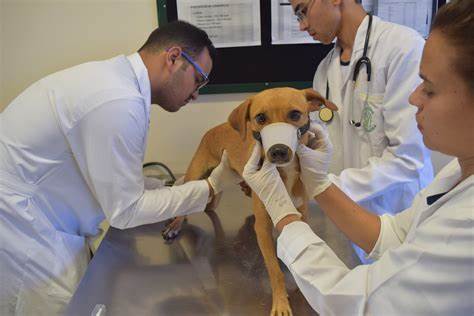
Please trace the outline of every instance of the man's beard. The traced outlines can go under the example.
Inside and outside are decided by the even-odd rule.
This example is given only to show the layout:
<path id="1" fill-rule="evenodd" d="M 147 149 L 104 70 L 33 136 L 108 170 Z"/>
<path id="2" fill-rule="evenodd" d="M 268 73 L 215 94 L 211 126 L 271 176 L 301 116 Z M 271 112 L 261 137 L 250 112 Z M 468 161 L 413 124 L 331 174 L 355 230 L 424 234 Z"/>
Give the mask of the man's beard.
<path id="1" fill-rule="evenodd" d="M 170 80 L 164 83 L 159 87 L 159 91 L 156 93 L 156 103 L 164 109 L 169 112 L 176 112 L 185 104 L 185 100 L 181 100 L 182 91 L 181 93 L 182 79 L 183 73 L 175 73 L 170 79 Z"/>

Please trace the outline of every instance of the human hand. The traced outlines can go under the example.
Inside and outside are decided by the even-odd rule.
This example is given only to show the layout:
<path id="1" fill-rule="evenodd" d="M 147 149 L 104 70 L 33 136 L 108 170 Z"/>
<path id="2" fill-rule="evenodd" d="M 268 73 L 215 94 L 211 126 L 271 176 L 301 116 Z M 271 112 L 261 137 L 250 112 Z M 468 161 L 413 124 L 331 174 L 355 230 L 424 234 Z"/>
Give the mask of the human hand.
<path id="1" fill-rule="evenodd" d="M 166 182 L 165 180 L 159 179 L 157 178 L 144 176 L 144 186 L 146 190 L 153 190 L 164 187 Z"/>
<path id="2" fill-rule="evenodd" d="M 210 175 L 207 179 L 207 181 L 213 190 L 213 194 L 215 195 L 219 193 L 227 186 L 233 184 L 237 184 L 243 181 L 241 177 L 234 171 L 230 167 L 228 159 L 227 153 L 224 149 L 223 155 L 222 153 L 221 161 L 217 167 L 213 169 Z"/>
<path id="3" fill-rule="evenodd" d="M 295 207 L 291 199 L 275 165 L 264 159 L 263 166 L 259 169 L 261 154 L 261 144 L 256 142 L 252 153 L 243 170 L 243 178 L 250 187 L 257 195 L 263 203 L 275 226 L 281 220 L 288 215 L 294 214 L 300 217 L 301 215 Z"/>
<path id="4" fill-rule="evenodd" d="M 332 155 L 333 148 L 326 131 L 317 123 L 312 123 L 310 127 L 310 132 L 314 135 L 308 142 L 308 146 L 301 144 L 298 145 L 296 152 L 299 158 L 301 170 L 300 178 L 304 185 L 307 193 L 312 199 L 327 189 L 331 184 L 327 175 Z"/>

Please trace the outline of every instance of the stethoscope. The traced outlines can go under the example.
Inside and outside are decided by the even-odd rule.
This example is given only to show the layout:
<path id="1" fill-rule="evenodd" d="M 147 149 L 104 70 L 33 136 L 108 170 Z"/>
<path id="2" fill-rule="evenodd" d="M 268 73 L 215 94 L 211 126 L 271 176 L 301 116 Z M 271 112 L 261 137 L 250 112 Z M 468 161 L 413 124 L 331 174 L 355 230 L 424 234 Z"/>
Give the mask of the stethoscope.
<path id="1" fill-rule="evenodd" d="M 362 57 L 358 59 L 355 66 L 353 75 L 352 79 L 355 90 L 355 85 L 361 69 L 365 64 L 367 75 L 367 81 L 370 82 L 371 78 L 372 68 L 371 61 L 367 55 L 368 50 L 368 46 L 372 27 L 373 16 L 369 12 L 369 20 L 368 27 L 366 33 L 364 48 Z M 367 84 L 367 90 L 365 96 L 364 109 L 361 113 L 360 119 L 356 122 L 353 118 L 353 112 L 354 108 L 353 101 L 354 98 L 352 98 L 352 103 L 350 109 L 351 110 L 349 123 L 354 127 L 359 128 L 362 124 L 362 118 L 364 114 L 364 110 L 368 107 L 369 90 L 369 84 Z M 326 107 L 322 107 L 319 112 L 319 116 L 320 120 L 326 123 L 330 123 L 335 115 L 332 110 Z M 330 89 L 329 84 L 329 80 L 327 80 L 326 91 L 326 99 L 329 99 Z"/>

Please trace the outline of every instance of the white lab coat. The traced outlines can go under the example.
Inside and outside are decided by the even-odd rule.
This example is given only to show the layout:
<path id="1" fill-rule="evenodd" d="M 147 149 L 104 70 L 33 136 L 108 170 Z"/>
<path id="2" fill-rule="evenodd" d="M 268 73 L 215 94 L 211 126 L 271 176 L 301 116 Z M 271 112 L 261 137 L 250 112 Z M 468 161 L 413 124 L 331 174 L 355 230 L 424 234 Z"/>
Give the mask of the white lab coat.
<path id="1" fill-rule="evenodd" d="M 367 75 L 365 65 L 361 68 L 355 90 L 352 78 L 357 60 L 362 57 L 368 22 L 368 15 L 358 29 L 348 71 L 343 72 L 340 62 L 341 48 L 337 45 L 319 65 L 314 78 L 314 89 L 324 94 L 329 80 L 330 93 L 329 97 L 339 108 L 332 122 L 326 125 L 334 148 L 334 152 L 329 179 L 354 200 L 377 214 L 396 213 L 409 207 L 415 195 L 432 180 L 433 172 L 429 151 L 424 146 L 415 121 L 416 108 L 408 103 L 409 95 L 420 82 L 418 75 L 424 40 L 416 31 L 396 24 L 385 22 L 374 15 L 368 51 L 368 55 L 372 64 L 372 77 L 369 87 L 368 105 L 373 112 L 372 121 L 366 121 L 368 129 L 375 127 L 372 131 L 366 132 L 363 126 L 356 128 L 349 123 L 350 120 L 360 121 L 367 89 Z"/>
<path id="2" fill-rule="evenodd" d="M 433 179 L 433 171 L 429 151 L 424 145 L 415 120 L 416 108 L 408 103 L 409 95 L 420 82 L 418 74 L 424 41 L 416 31 L 400 25 L 386 22 L 374 16 L 368 49 L 368 53 L 372 66 L 371 83 L 367 82 L 367 74 L 365 66 L 361 67 L 356 85 L 352 82 L 352 78 L 357 61 L 362 57 L 369 20 L 368 15 L 360 25 L 356 35 L 350 65 L 343 68 L 340 63 L 341 48 L 337 45 L 320 64 L 314 78 L 314 89 L 324 93 L 329 82 L 330 92 L 329 99 L 340 107 L 331 123 L 327 124 L 315 119 L 328 128 L 329 136 L 335 148 L 329 175 L 330 180 L 354 200 L 372 212 L 381 215 L 386 213 L 395 214 L 409 207 L 415 195 Z M 362 115 L 367 94 L 368 105 L 372 116 L 364 120 Z M 354 245 L 355 250 L 363 263 L 368 263 L 363 250 Z M 350 124 L 350 119 L 363 124 L 357 128 Z"/>
<path id="3" fill-rule="evenodd" d="M 381 230 L 375 246 L 370 256 L 378 260 L 369 265 L 361 265 L 350 271 L 340 260 L 324 241 L 314 234 L 306 223 L 296 222 L 286 226 L 277 241 L 277 254 L 288 267 L 302 292 L 312 307 L 322 315 L 394 315 L 427 315 L 474 315 L 474 176 L 472 175 L 454 188 L 460 177 L 460 167 L 456 159 L 441 171 L 432 184 L 416 196 L 412 206 L 408 209 L 394 216 L 388 214 L 381 216 Z M 449 192 L 428 206 L 427 197 Z"/>
<path id="4" fill-rule="evenodd" d="M 51 75 L 35 83 L 15 99 L 0 115 L 0 315 L 55 315 L 63 310 L 85 270 L 89 259 L 84 237 L 97 235 L 100 223 L 106 216 L 112 227 L 125 228 L 155 222 L 176 216 L 203 210 L 207 202 L 209 191 L 205 181 L 195 181 L 181 186 L 151 190 L 145 190 L 142 168 L 150 116 L 150 85 L 147 70 L 139 55 L 135 53 L 129 57 L 121 56 L 104 61 L 86 63 Z"/>

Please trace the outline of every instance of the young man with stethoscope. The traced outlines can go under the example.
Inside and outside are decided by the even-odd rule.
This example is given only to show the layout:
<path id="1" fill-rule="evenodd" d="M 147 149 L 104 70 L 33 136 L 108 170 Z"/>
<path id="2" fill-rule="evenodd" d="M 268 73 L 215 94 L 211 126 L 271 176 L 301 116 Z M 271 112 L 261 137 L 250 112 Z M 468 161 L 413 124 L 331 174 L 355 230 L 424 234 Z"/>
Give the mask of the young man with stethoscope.
<path id="1" fill-rule="evenodd" d="M 397 213 L 409 207 L 415 195 L 432 180 L 433 172 L 429 151 L 424 146 L 415 121 L 415 108 L 408 105 L 408 97 L 419 83 L 418 71 L 424 43 L 423 39 L 416 31 L 403 26 L 383 21 L 379 18 L 366 13 L 361 5 L 355 0 L 292 0 L 291 4 L 300 24 L 300 29 L 307 32 L 316 40 L 328 45 L 336 39 L 336 44 L 333 49 L 319 65 L 314 78 L 313 86 L 315 90 L 325 92 L 327 97 L 339 107 L 338 112 L 332 113 L 328 108 L 316 113 L 314 118 L 327 128 L 334 147 L 334 154 L 329 176 L 331 181 L 361 205 L 381 215 L 385 213 Z M 365 263 L 365 253 L 360 249 L 355 249 L 361 259 Z"/>

